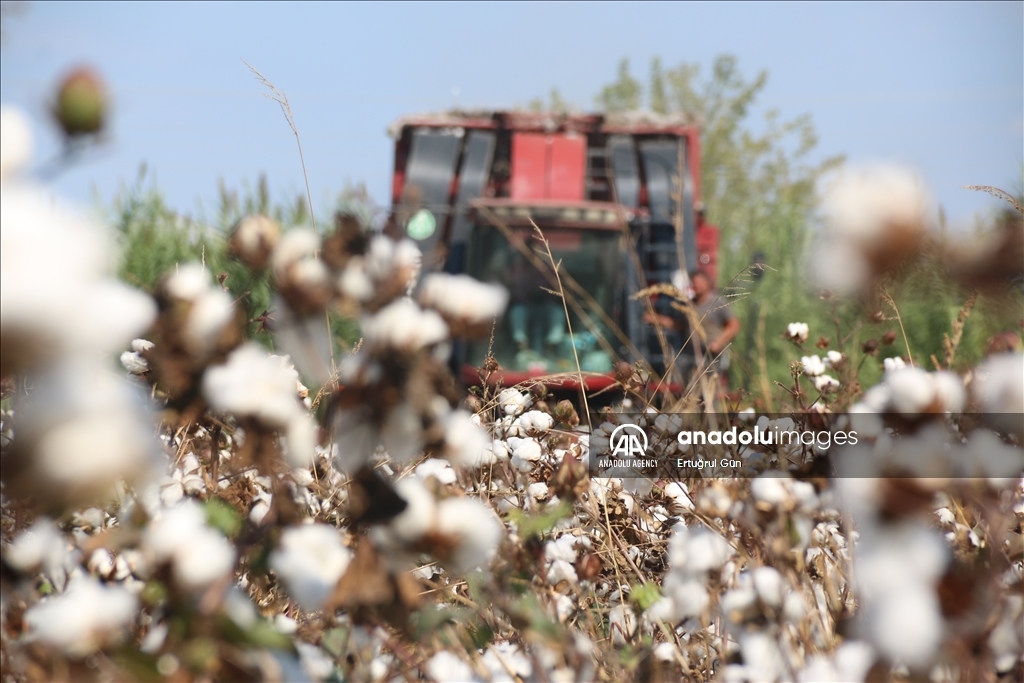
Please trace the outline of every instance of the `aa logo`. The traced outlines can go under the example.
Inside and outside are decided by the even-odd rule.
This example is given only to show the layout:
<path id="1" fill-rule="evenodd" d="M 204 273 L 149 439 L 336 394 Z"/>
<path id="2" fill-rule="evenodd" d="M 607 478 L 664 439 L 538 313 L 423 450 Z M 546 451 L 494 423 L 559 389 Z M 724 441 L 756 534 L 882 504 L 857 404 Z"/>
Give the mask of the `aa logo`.
<path id="1" fill-rule="evenodd" d="M 642 428 L 632 424 L 622 424 L 615 428 L 610 437 L 611 455 L 625 458 L 644 457 L 648 446 L 648 437 Z"/>

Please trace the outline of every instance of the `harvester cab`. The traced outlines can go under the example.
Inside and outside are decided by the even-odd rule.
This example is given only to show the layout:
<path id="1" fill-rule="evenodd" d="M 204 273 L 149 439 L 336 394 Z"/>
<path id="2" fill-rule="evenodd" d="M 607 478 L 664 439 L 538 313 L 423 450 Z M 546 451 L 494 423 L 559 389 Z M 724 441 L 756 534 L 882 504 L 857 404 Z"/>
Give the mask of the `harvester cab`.
<path id="1" fill-rule="evenodd" d="M 389 229 L 415 240 L 424 255 L 424 269 L 469 274 L 482 281 L 502 283 L 510 292 L 508 311 L 497 323 L 494 338 L 456 347 L 453 357 L 454 369 L 466 383 L 479 383 L 477 371 L 490 348 L 501 367 L 500 379 L 506 386 L 545 375 L 549 384 L 567 388 L 578 386 L 577 357 L 587 390 L 596 390 L 612 384 L 614 362 L 643 360 L 661 375 L 683 341 L 671 330 L 664 345 L 643 318 L 644 311 L 669 312 L 670 296 L 636 297 L 637 292 L 700 267 L 714 276 L 718 236 L 712 226 L 698 226 L 699 174 L 699 140 L 696 126 L 685 120 L 649 114 L 613 116 L 509 112 L 459 113 L 402 118 L 391 129 L 396 142 Z"/>

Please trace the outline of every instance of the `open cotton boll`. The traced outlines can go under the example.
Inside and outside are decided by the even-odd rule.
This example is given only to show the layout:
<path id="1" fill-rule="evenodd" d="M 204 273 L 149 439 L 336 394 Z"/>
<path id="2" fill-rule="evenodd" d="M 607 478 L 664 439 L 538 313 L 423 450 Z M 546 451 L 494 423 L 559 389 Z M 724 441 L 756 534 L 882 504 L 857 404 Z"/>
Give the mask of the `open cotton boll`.
<path id="1" fill-rule="evenodd" d="M 205 514 L 200 506 L 192 500 L 186 500 L 169 510 L 164 511 L 150 523 L 143 540 L 143 548 L 156 562 L 170 562 L 175 581 L 184 589 L 193 592 L 198 592 L 230 573 L 234 567 L 236 555 L 234 546 L 224 537 L 206 524 Z"/>
<path id="2" fill-rule="evenodd" d="M 234 315 L 234 308 L 230 296 L 222 289 L 210 287 L 196 298 L 186 320 L 181 333 L 183 342 L 189 352 L 199 357 L 205 357 L 213 350 L 227 325 L 231 322 Z"/>
<path id="3" fill-rule="evenodd" d="M 281 536 L 279 546 L 270 556 L 270 566 L 285 583 L 289 594 L 304 610 L 313 611 L 321 609 L 348 566 L 352 556 L 351 552 L 342 542 L 337 529 L 324 524 L 307 524 L 286 528 Z"/>
<path id="4" fill-rule="evenodd" d="M 504 527 L 492 511 L 479 501 L 466 498 L 449 498 L 438 503 L 436 533 L 454 539 L 455 543 L 446 560 L 448 565 L 456 571 L 465 572 L 487 563 L 495 553 L 503 535 Z"/>
<path id="5" fill-rule="evenodd" d="M 902 662 L 913 667 L 924 667 L 932 661 L 937 652 L 942 639 L 944 625 L 938 600 L 931 586 L 914 583 L 906 583 L 897 591 L 890 591 L 882 598 L 871 602 L 868 607 L 866 628 L 875 647 L 893 660 Z"/>
<path id="6" fill-rule="evenodd" d="M 231 352 L 226 364 L 209 368 L 204 376 L 203 385 L 204 395 L 213 409 L 234 414 L 238 416 L 256 418 L 272 428 L 282 428 L 287 426 L 295 416 L 305 412 L 298 400 L 296 390 L 297 372 L 287 364 L 287 359 L 270 355 L 258 344 L 250 342 Z"/>
<path id="7" fill-rule="evenodd" d="M 0 367 L 4 374 L 25 366 L 42 364 L 64 353 L 107 352 L 122 349 L 151 323 L 156 313 L 155 305 L 150 298 L 111 277 L 114 250 L 108 236 L 94 224 L 55 201 L 50 194 L 32 186 L 7 183 L 0 202 Z"/>
<path id="8" fill-rule="evenodd" d="M 403 298 L 393 302 L 373 315 L 364 317 L 362 326 L 365 342 L 372 347 L 388 347 L 412 352 L 441 342 L 448 338 L 448 328 L 439 314 L 431 310 L 424 310 L 411 300 Z"/>
<path id="9" fill-rule="evenodd" d="M 315 258 L 317 251 L 320 247 L 320 237 L 310 228 L 300 227 L 286 231 L 280 238 L 271 255 L 271 264 L 274 275 L 278 280 L 286 279 L 289 275 L 288 271 L 291 266 L 302 260 Z"/>
<path id="10" fill-rule="evenodd" d="M 777 608 L 782 606 L 787 590 L 785 582 L 781 574 L 772 567 L 763 566 L 755 568 L 751 572 L 754 587 L 760 600 L 766 604 Z"/>
<path id="11" fill-rule="evenodd" d="M 137 605 L 136 597 L 126 589 L 119 586 L 104 586 L 91 577 L 80 576 L 73 579 L 65 593 L 51 597 L 30 608 L 25 612 L 24 619 L 27 630 L 26 638 L 60 650 L 74 658 L 84 657 L 100 647 L 129 624 L 134 616 Z"/>
<path id="12" fill-rule="evenodd" d="M 507 388 L 500 391 L 497 398 L 502 411 L 507 415 L 517 416 L 532 405 L 533 401 L 528 393 L 523 393 L 513 388 Z"/>
<path id="13" fill-rule="evenodd" d="M 825 393 L 836 390 L 840 387 L 840 382 L 831 376 L 824 374 L 813 378 L 813 383 L 816 390 L 822 393 Z"/>
<path id="14" fill-rule="evenodd" d="M 801 344 L 807 340 L 809 333 L 809 326 L 805 323 L 796 322 L 787 324 L 787 337 L 793 341 Z"/>
<path id="15" fill-rule="evenodd" d="M 805 374 L 809 376 L 814 377 L 823 374 L 826 368 L 826 367 L 821 358 L 816 355 L 811 356 L 805 356 L 801 358 L 801 363 Z"/>
<path id="16" fill-rule="evenodd" d="M 471 667 L 456 655 L 446 650 L 441 650 L 435 654 L 426 662 L 425 669 L 431 679 L 437 681 L 457 681 L 467 683 L 473 683 L 482 680 L 473 673 Z"/>
<path id="17" fill-rule="evenodd" d="M 994 414 L 1001 413 L 1024 413 L 1024 384 L 1021 380 L 1024 375 L 1024 355 L 1017 353 L 1004 353 L 990 357 L 976 369 L 972 386 L 972 393 L 982 412 Z"/>
<path id="18" fill-rule="evenodd" d="M 703 527 L 692 530 L 679 523 L 673 528 L 673 535 L 669 543 L 669 564 L 674 569 L 678 569 L 692 575 L 719 568 L 736 553 L 727 541 L 719 535 Z"/>
<path id="19" fill-rule="evenodd" d="M 927 371 L 919 368 L 906 367 L 901 369 L 893 370 L 886 375 L 885 380 L 891 391 L 890 401 L 892 408 L 901 413 L 908 414 L 916 414 L 924 412 L 930 407 L 935 398 L 935 388 L 931 377 Z"/>
<path id="20" fill-rule="evenodd" d="M 23 572 L 29 572 L 43 568 L 48 572 L 63 565 L 65 559 L 69 553 L 67 540 L 50 518 L 43 517 L 36 520 L 33 525 L 17 536 L 9 546 L 4 549 L 4 561 L 13 569 Z"/>
<path id="21" fill-rule="evenodd" d="M 906 368 L 906 364 L 901 357 L 896 356 L 896 357 L 887 358 L 883 359 L 883 369 L 888 373 L 896 370 L 900 370 Z"/>
<path id="22" fill-rule="evenodd" d="M 419 294 L 420 304 L 438 311 L 447 318 L 460 320 L 472 324 L 488 323 L 504 312 L 508 299 L 508 291 L 500 285 L 483 283 L 467 275 L 454 275 L 443 273 L 433 273 L 424 278 Z"/>
<path id="23" fill-rule="evenodd" d="M 425 481 L 430 478 L 436 479 L 438 483 L 445 485 L 455 483 L 457 476 L 454 470 L 448 462 L 444 460 L 436 458 L 428 458 L 416 467 L 415 473 L 418 478 Z"/>
<path id="24" fill-rule="evenodd" d="M 609 631 L 614 645 L 619 646 L 625 645 L 632 636 L 636 632 L 637 622 L 635 615 L 629 605 L 617 604 L 609 610 Z"/>
<path id="25" fill-rule="evenodd" d="M 553 426 L 554 421 L 552 416 L 541 411 L 531 410 L 519 416 L 513 424 L 517 424 L 522 433 L 528 435 L 534 435 L 548 431 Z"/>
<path id="26" fill-rule="evenodd" d="M 490 437 L 466 410 L 455 410 L 448 416 L 445 431 L 445 443 L 444 452 L 449 461 L 457 466 L 469 468 L 483 467 L 494 463 L 499 456 L 492 446 Z"/>

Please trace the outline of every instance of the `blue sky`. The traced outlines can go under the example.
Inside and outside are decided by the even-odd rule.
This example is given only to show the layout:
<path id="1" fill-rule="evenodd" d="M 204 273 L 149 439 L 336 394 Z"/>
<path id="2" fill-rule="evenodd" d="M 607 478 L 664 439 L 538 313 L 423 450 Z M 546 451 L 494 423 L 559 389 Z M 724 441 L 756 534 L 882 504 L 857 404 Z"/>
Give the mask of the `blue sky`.
<path id="1" fill-rule="evenodd" d="M 588 109 L 603 84 L 613 79 L 620 58 L 629 57 L 634 75 L 646 81 L 651 58 L 658 54 L 667 68 L 684 61 L 709 65 L 718 53 L 735 53 L 745 75 L 767 68 L 770 78 L 753 119 L 776 107 L 786 119 L 810 113 L 820 133 L 819 155 L 843 153 L 854 162 L 893 161 L 917 167 L 953 221 L 968 222 L 975 212 L 989 210 L 997 200 L 959 187 L 966 184 L 991 184 L 1013 190 L 1020 184 L 1024 151 L 1024 3 L 720 3 L 632 4 L 426 4 L 147 4 L 29 3 L 5 21 L 0 64 L 0 100 L 23 107 L 37 123 L 37 158 L 40 164 L 56 155 L 58 141 L 45 113 L 55 82 L 69 66 L 89 62 L 104 74 L 115 96 L 111 140 L 105 149 L 55 179 L 59 193 L 77 202 L 110 201 L 122 181 L 132 182 L 144 161 L 172 207 L 192 214 L 215 203 L 218 179 L 235 188 L 266 173 L 275 199 L 291 198 L 304 187 L 294 140 L 277 105 L 268 100 L 241 60 L 251 62 L 288 95 L 301 133 L 314 201 L 322 205 L 347 182 L 365 182 L 375 201 L 387 203 L 392 146 L 385 127 L 401 115 L 458 106 L 508 107 L 523 104 L 556 86 L 567 100 Z"/>

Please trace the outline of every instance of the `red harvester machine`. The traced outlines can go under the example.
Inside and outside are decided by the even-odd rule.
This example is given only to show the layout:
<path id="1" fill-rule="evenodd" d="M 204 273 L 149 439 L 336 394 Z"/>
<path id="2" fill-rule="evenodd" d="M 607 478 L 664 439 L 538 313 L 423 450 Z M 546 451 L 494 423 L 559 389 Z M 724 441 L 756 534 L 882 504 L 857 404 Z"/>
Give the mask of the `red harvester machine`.
<path id="1" fill-rule="evenodd" d="M 683 258 L 687 272 L 699 266 L 716 278 L 717 228 L 703 224 L 699 201 L 700 157 L 698 130 L 690 121 L 649 114 L 589 115 L 515 112 L 457 112 L 401 118 L 391 129 L 396 142 L 390 229 L 415 240 L 424 254 L 424 269 L 469 274 L 482 281 L 503 283 L 512 294 L 506 315 L 498 321 L 492 352 L 503 369 L 502 380 L 506 386 L 548 374 L 575 372 L 577 355 L 590 391 L 612 384 L 615 361 L 645 359 L 660 373 L 666 363 L 654 329 L 641 320 L 649 302 L 632 296 L 647 285 L 671 281 Z M 475 384 L 490 342 L 486 340 L 457 347 L 452 356 L 456 371 L 466 384 Z M 561 299 L 544 290 L 555 289 L 552 267 L 533 224 L 543 232 L 559 270 L 569 304 L 571 335 Z M 675 353 L 682 341 L 669 332 L 668 347 Z M 651 301 L 659 313 L 667 310 L 667 297 Z M 572 379 L 552 383 L 567 388 L 579 385 Z"/>

